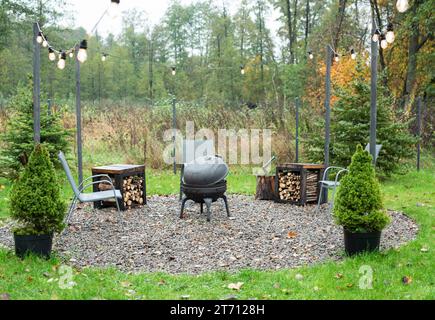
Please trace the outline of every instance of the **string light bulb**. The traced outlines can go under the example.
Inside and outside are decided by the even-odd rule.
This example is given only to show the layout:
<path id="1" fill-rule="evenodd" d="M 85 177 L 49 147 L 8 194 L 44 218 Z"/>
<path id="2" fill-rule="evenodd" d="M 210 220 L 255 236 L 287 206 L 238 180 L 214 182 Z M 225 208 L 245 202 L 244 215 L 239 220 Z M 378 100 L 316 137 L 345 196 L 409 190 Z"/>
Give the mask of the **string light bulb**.
<path id="1" fill-rule="evenodd" d="M 49 54 L 48 55 L 50 61 L 55 61 L 56 57 L 54 50 L 50 47 L 48 49 Z"/>
<path id="2" fill-rule="evenodd" d="M 174 65 L 171 69 L 172 71 L 172 75 L 175 76 L 176 74 L 176 68 Z"/>
<path id="3" fill-rule="evenodd" d="M 338 62 L 339 62 L 340 59 L 338 54 L 336 52 L 335 57 L 335 61 Z"/>
<path id="4" fill-rule="evenodd" d="M 372 40 L 374 42 L 378 42 L 381 35 L 381 31 L 378 29 L 376 29 L 373 35 Z"/>
<path id="5" fill-rule="evenodd" d="M 42 33 L 40 32 L 38 32 L 38 34 L 36 38 L 36 40 L 38 44 L 42 44 L 43 40 Z"/>
<path id="6" fill-rule="evenodd" d="M 388 43 L 384 35 L 381 35 L 381 47 L 382 49 L 386 49 L 388 47 Z"/>
<path id="7" fill-rule="evenodd" d="M 80 44 L 79 50 L 77 54 L 77 59 L 80 61 L 78 62 L 84 63 L 87 59 L 87 40 L 82 40 Z"/>
<path id="8" fill-rule="evenodd" d="M 63 50 L 60 55 L 59 62 L 58 60 L 57 67 L 61 70 L 63 70 L 65 68 L 66 62 L 66 54 Z"/>
<path id="9" fill-rule="evenodd" d="M 48 40 L 45 36 L 43 39 L 42 46 L 46 48 L 47 46 L 48 48 Z"/>
<path id="10" fill-rule="evenodd" d="M 74 54 L 72 50 L 69 54 L 69 57 L 72 58 L 74 57 Z"/>
<path id="11" fill-rule="evenodd" d="M 114 19 L 118 17 L 119 13 L 119 8 L 120 0 L 111 0 L 111 2 L 108 12 L 109 10 L 109 15 Z"/>
<path id="12" fill-rule="evenodd" d="M 394 42 L 395 38 L 395 36 L 392 23 L 389 23 L 387 29 L 386 37 L 386 41 L 390 44 L 392 44 Z"/>
<path id="13" fill-rule="evenodd" d="M 105 62 L 107 58 L 107 55 L 105 54 L 103 54 L 101 58 L 102 62 Z"/>
<path id="14" fill-rule="evenodd" d="M 356 53 L 354 49 L 352 47 L 351 52 L 351 57 L 354 61 L 356 58 Z"/>
<path id="15" fill-rule="evenodd" d="M 312 52 L 310 51 L 309 50 L 308 55 L 310 60 L 313 60 L 314 56 Z"/>
<path id="16" fill-rule="evenodd" d="M 402 13 L 406 12 L 409 8 L 409 4 L 408 0 L 398 0 L 396 4 L 396 7 L 399 12 Z"/>
<path id="17" fill-rule="evenodd" d="M 243 65 L 241 65 L 240 68 L 241 75 L 245 75 L 245 69 Z"/>

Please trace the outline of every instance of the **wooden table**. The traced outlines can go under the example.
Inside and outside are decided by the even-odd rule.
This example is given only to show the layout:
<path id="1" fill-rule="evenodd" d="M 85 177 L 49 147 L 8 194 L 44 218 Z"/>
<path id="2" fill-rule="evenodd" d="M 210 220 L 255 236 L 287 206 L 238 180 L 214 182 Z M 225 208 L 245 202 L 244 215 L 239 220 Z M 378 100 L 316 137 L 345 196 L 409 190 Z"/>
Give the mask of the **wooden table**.
<path id="1" fill-rule="evenodd" d="M 113 164 L 115 165 L 111 165 L 92 168 L 92 175 L 96 175 L 105 174 L 110 176 L 116 189 L 120 190 L 123 198 L 118 200 L 121 210 L 131 209 L 133 207 L 142 205 L 147 203 L 146 198 L 146 184 L 145 165 L 140 165 Z M 94 208 L 98 209 L 103 207 L 116 206 L 114 201 L 100 201 L 94 203 Z M 104 183 L 94 185 L 94 192 L 110 190 L 110 186 Z M 95 181 L 104 180 L 104 178 L 98 177 L 93 179 Z"/>

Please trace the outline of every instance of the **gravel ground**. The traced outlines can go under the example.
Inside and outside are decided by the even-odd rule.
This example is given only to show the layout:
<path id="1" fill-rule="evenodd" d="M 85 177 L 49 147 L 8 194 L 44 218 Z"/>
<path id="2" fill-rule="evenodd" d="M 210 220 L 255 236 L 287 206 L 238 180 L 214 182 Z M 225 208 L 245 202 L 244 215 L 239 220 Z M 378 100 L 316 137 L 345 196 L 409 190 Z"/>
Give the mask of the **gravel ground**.
<path id="1" fill-rule="evenodd" d="M 147 206 L 119 214 L 113 209 L 93 210 L 92 206 L 85 206 L 74 213 L 70 226 L 62 235 L 55 238 L 54 250 L 78 267 L 93 266 L 114 266 L 122 270 L 135 272 L 142 271 L 149 272 L 162 271 L 175 274 L 182 273 L 194 274 L 217 270 L 236 271 L 244 268 L 263 269 L 274 269 L 287 268 L 316 263 L 327 260 L 340 260 L 344 254 L 342 229 L 334 224 L 325 207 L 319 212 L 315 213 L 315 206 L 300 207 L 266 201 L 255 201 L 253 197 L 233 195 L 228 197 L 232 219 L 226 217 L 223 201 L 219 201 L 212 206 L 212 221 L 208 223 L 204 215 L 199 214 L 199 205 L 191 203 L 185 211 L 185 217 L 182 221 L 178 216 L 180 205 L 176 196 L 149 198 Z M 414 221 L 399 212 L 390 212 L 392 223 L 382 234 L 381 249 L 396 248 L 416 238 L 418 228 Z M 0 227 L 0 245 L 13 248 L 13 241 L 10 231 L 10 225 Z"/>

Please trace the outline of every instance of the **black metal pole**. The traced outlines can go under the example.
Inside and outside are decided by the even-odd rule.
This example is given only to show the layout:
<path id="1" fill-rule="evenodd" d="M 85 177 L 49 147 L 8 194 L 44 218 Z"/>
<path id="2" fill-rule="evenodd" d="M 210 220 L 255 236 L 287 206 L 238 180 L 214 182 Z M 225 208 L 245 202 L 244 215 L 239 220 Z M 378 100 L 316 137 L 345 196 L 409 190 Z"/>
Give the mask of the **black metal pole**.
<path id="1" fill-rule="evenodd" d="M 329 167 L 330 157 L 329 151 L 330 147 L 330 117 L 331 109 L 330 111 L 331 88 L 331 72 L 332 58 L 333 50 L 329 44 L 326 48 L 327 53 L 326 56 L 327 61 L 326 62 L 326 68 L 325 91 L 325 104 L 324 102 L 326 112 L 325 113 L 325 140 L 324 153 L 325 158 L 324 162 L 326 168 Z M 328 200 L 328 192 L 326 188 L 322 196 L 324 201 L 327 202 Z"/>
<path id="2" fill-rule="evenodd" d="M 173 135 L 172 140 L 173 138 L 173 171 L 175 175 L 177 173 L 176 162 L 176 99 L 174 95 L 172 102 L 172 109 L 173 117 L 172 121 L 173 127 Z"/>
<path id="3" fill-rule="evenodd" d="M 81 108 L 81 93 L 80 70 L 80 63 L 76 53 L 76 112 L 76 128 L 77 132 L 76 136 L 77 140 L 77 145 L 78 177 L 78 181 L 80 185 L 83 181 L 83 171 L 82 148 L 82 143 Z M 78 44 L 75 49 L 75 52 L 78 53 L 80 48 Z"/>
<path id="4" fill-rule="evenodd" d="M 373 159 L 373 165 L 376 166 L 376 138 L 377 116 L 377 74 L 378 52 L 378 42 L 376 42 L 371 40 L 371 95 L 370 106 L 371 104 L 370 113 L 370 153 Z M 373 16 L 374 14 L 372 8 L 372 35 L 375 33 L 376 29 L 375 21 Z"/>
<path id="5" fill-rule="evenodd" d="M 296 136 L 295 140 L 296 156 L 296 163 L 299 163 L 299 113 L 300 103 L 299 98 L 297 98 L 295 99 L 296 117 Z"/>
<path id="6" fill-rule="evenodd" d="M 34 137 L 34 143 L 41 143 L 40 122 L 40 46 L 36 39 L 39 33 L 38 23 L 33 23 L 33 46 L 34 50 L 33 59 L 33 103 Z"/>
<path id="7" fill-rule="evenodd" d="M 420 166 L 421 146 L 421 118 L 422 100 L 420 96 L 417 101 L 417 133 L 418 137 L 417 148 L 417 171 L 420 171 Z"/>

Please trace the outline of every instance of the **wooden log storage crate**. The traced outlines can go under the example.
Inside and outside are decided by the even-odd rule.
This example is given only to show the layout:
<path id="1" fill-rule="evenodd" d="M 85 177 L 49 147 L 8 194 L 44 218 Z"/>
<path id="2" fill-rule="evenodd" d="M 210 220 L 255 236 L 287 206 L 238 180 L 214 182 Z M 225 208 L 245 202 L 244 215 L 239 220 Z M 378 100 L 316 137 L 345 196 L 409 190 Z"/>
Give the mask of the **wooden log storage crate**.
<path id="1" fill-rule="evenodd" d="M 92 175 L 106 174 L 111 178 L 116 189 L 121 191 L 122 197 L 123 199 L 119 201 L 120 208 L 122 211 L 146 204 L 146 185 L 145 166 L 141 165 L 109 165 L 111 166 L 96 167 L 92 169 Z M 112 207 L 117 205 L 114 200 L 110 201 L 99 201 L 94 203 L 94 208 L 98 209 L 106 207 Z M 102 182 L 102 183 L 94 185 L 94 192 L 112 190 L 110 185 Z M 96 181 L 104 180 L 104 177 L 100 178 L 96 178 Z"/>
<path id="2" fill-rule="evenodd" d="M 325 166 L 317 164 L 306 164 L 290 163 L 288 164 L 281 164 L 276 167 L 275 186 L 275 196 L 277 202 L 299 205 L 313 204 L 317 203 L 320 191 L 319 181 L 322 179 Z"/>

